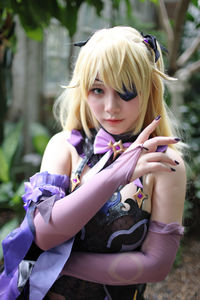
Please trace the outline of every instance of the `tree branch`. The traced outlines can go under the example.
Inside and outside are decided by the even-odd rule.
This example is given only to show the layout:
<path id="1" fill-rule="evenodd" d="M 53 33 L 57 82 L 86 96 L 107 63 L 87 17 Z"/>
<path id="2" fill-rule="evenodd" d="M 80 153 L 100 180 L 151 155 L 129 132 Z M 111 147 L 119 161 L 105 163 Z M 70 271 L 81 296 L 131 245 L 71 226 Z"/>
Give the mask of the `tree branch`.
<path id="1" fill-rule="evenodd" d="M 168 49 L 171 49 L 174 38 L 174 34 L 170 23 L 166 8 L 164 1 L 165 0 L 159 0 L 159 11 L 161 15 L 161 21 L 163 25 L 163 27 L 167 35 L 168 45 Z"/>
<path id="2" fill-rule="evenodd" d="M 183 27 L 185 20 L 186 13 L 188 9 L 189 5 L 189 4 L 191 0 L 180 0 L 178 4 L 175 16 L 175 21 L 173 33 L 174 33 L 174 39 L 173 43 L 172 48 L 169 54 L 169 72 L 171 75 L 174 74 L 177 69 L 177 60 L 179 48 L 181 40 L 181 38 Z"/>
<path id="3" fill-rule="evenodd" d="M 179 57 L 177 61 L 177 65 L 178 67 L 182 67 L 191 57 L 193 55 L 200 45 L 200 36 L 197 36 L 193 41 L 190 47 L 183 52 L 180 57 Z"/>
<path id="4" fill-rule="evenodd" d="M 189 65 L 178 70 L 176 74 L 177 78 L 181 79 L 183 81 L 187 81 L 191 76 L 199 71 L 200 71 L 200 60 L 199 60 L 195 62 L 190 64 Z"/>
<path id="5" fill-rule="evenodd" d="M 192 75 L 197 72 L 200 71 L 200 60 L 197 61 L 188 65 L 188 67 L 186 67 L 186 68 L 190 74 L 191 75 Z"/>

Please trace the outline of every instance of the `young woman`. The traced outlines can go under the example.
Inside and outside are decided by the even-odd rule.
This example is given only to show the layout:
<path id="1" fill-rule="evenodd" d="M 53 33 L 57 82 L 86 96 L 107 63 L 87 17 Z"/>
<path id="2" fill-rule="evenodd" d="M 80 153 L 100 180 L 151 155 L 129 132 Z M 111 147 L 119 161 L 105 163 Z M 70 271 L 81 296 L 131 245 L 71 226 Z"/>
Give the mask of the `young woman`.
<path id="1" fill-rule="evenodd" d="M 71 81 L 59 103 L 61 123 L 64 129 L 51 139 L 44 154 L 40 173 L 35 174 L 26 185 L 26 191 L 23 197 L 27 214 L 20 228 L 10 234 L 3 243 L 5 262 L 5 270 L 1 277 L 0 288 L 2 299 L 63 299 L 72 300 L 93 299 L 98 300 L 113 299 L 144 299 L 145 282 L 161 281 L 166 277 L 173 263 L 183 231 L 182 220 L 186 181 L 184 164 L 181 155 L 180 139 L 176 137 L 163 100 L 163 80 L 174 80 L 165 74 L 160 46 L 154 36 L 141 34 L 131 27 L 115 27 L 98 31 L 86 42 L 78 43 L 81 48 Z"/>

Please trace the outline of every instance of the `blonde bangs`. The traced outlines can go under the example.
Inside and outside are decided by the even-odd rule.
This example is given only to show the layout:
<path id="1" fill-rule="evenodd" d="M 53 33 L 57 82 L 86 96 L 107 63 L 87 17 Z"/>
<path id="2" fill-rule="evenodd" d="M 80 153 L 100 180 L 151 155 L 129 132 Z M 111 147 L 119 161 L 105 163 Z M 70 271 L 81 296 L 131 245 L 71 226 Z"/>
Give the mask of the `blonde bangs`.
<path id="1" fill-rule="evenodd" d="M 106 29 L 106 37 L 104 30 L 96 33 L 81 50 L 77 63 L 78 67 L 76 74 L 79 78 L 79 82 L 82 93 L 85 99 L 97 76 L 105 84 L 120 92 L 123 92 L 123 86 L 125 86 L 127 90 L 131 91 L 133 82 L 135 85 L 137 90 L 141 90 L 141 83 L 144 73 L 144 69 L 142 65 L 147 64 L 146 60 L 143 64 L 143 55 L 146 51 L 145 46 L 141 42 L 141 38 L 137 37 L 137 41 L 136 45 L 139 49 L 134 49 L 132 41 L 127 39 L 127 37 L 119 36 L 119 32 L 113 39 L 113 30 L 108 34 L 110 29 Z M 139 58 L 138 56 L 138 52 L 142 52 Z"/>

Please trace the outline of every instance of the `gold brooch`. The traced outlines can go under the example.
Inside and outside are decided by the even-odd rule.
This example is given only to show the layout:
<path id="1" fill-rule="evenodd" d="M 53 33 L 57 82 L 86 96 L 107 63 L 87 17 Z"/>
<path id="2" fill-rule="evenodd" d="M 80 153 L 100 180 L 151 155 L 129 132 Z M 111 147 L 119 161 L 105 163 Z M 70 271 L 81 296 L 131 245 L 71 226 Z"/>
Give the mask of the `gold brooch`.
<path id="1" fill-rule="evenodd" d="M 118 155 L 124 152 L 125 151 L 125 147 L 124 149 L 121 139 L 120 141 L 116 142 L 113 144 L 113 143 L 111 140 L 108 144 L 108 147 L 112 149 L 114 154 L 113 157 L 113 161 L 117 156 Z"/>
<path id="2" fill-rule="evenodd" d="M 143 192 L 140 187 L 135 194 L 134 193 L 133 198 L 137 201 L 139 209 L 141 207 L 143 200 L 147 197 Z"/>
<path id="3" fill-rule="evenodd" d="M 75 178 L 74 176 L 71 180 L 71 191 L 72 193 L 74 189 L 78 186 L 80 182 L 79 175 L 77 174 L 76 173 Z"/>

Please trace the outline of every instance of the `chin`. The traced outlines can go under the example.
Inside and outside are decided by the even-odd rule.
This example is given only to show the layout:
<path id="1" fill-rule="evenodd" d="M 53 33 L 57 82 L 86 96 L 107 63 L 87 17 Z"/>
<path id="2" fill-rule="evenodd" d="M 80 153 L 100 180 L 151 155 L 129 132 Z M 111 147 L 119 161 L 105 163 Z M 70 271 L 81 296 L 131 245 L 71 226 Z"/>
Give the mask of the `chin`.
<path id="1" fill-rule="evenodd" d="M 126 130 L 122 130 L 115 128 L 106 128 L 104 127 L 106 131 L 110 133 L 111 134 L 118 135 L 128 132 Z"/>

